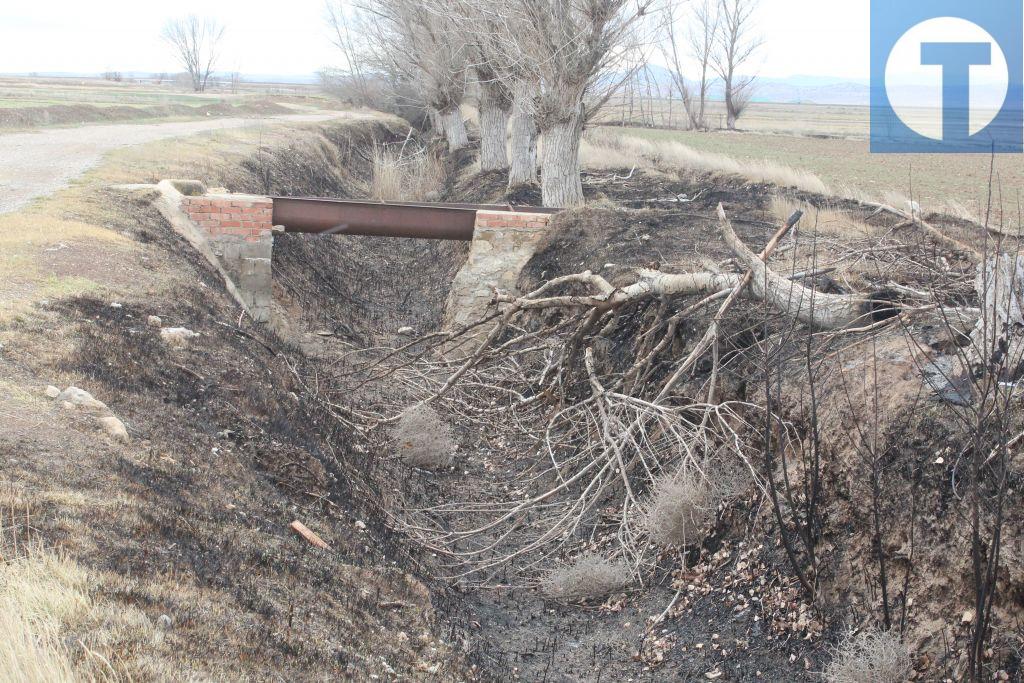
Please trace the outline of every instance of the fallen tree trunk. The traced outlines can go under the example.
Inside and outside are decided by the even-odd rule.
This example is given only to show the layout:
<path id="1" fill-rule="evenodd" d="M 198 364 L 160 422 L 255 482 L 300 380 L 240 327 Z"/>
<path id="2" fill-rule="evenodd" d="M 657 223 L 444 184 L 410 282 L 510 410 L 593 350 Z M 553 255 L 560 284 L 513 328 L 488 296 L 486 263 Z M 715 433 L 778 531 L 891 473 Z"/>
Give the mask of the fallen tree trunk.
<path id="1" fill-rule="evenodd" d="M 775 308 L 817 329 L 838 329 L 895 316 L 898 311 L 896 304 L 886 299 L 884 293 L 870 296 L 842 295 L 821 293 L 776 274 L 738 238 L 723 208 L 719 205 L 719 228 L 723 239 L 743 265 L 751 271 L 750 286 L 742 295 L 766 301 Z M 523 310 L 563 307 L 611 310 L 645 298 L 705 295 L 734 290 L 744 283 L 744 275 L 708 272 L 671 274 L 655 270 L 639 270 L 637 282 L 622 288 L 615 288 L 602 277 L 589 271 L 553 280 L 537 291 L 522 297 L 497 296 L 496 301 Z M 553 287 L 571 283 L 588 284 L 600 291 L 592 295 L 541 296 Z"/>
<path id="2" fill-rule="evenodd" d="M 1002 381 L 1014 382 L 1024 376 L 1024 256 L 1001 254 L 988 260 L 979 267 L 976 282 L 976 289 L 982 313 L 971 336 L 972 341 L 971 354 L 972 365 L 979 365 Z"/>

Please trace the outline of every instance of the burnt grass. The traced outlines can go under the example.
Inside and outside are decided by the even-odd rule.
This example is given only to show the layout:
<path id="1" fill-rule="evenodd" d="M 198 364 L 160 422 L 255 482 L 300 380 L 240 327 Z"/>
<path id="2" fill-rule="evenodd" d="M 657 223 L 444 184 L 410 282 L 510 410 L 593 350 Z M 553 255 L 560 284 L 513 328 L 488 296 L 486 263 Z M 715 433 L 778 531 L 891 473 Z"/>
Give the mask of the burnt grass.
<path id="1" fill-rule="evenodd" d="M 384 671 L 382 660 L 403 678 L 424 678 L 424 652 L 435 647 L 444 678 L 464 679 L 472 674 L 466 658 L 448 645 L 462 632 L 453 616 L 439 617 L 452 601 L 447 590 L 430 591 L 413 576 L 422 574 L 416 551 L 388 529 L 380 484 L 390 471 L 376 451 L 359 447 L 359 439 L 325 412 L 296 378 L 315 374 L 314 363 L 292 344 L 243 317 L 215 271 L 167 226 L 147 201 L 111 193 L 106 199 L 117 206 L 124 224 L 111 226 L 159 251 L 160 267 L 187 274 L 186 284 L 112 307 L 107 300 L 87 295 L 52 302 L 45 310 L 75 347 L 51 367 L 102 398 L 126 424 L 134 446 L 82 451 L 89 466 L 72 468 L 63 483 L 102 501 L 128 495 L 138 506 L 82 508 L 75 520 L 90 529 L 88 543 L 51 518 L 39 523 L 58 546 L 88 548 L 75 559 L 106 576 L 145 577 L 143 581 L 104 582 L 99 591 L 104 598 L 143 609 L 153 619 L 169 614 L 175 624 L 169 636 L 178 673 L 223 679 L 280 677 L 287 680 L 365 680 Z M 171 350 L 147 319 L 158 315 L 165 327 L 184 326 L 200 334 L 186 350 Z M 287 528 L 297 518 L 328 540 L 330 551 L 316 551 Z M 54 462 L 38 461 L 26 451 L 19 459 L 26 477 L 50 478 Z"/>
<path id="2" fill-rule="evenodd" d="M 648 619 L 660 613 L 676 594 L 672 573 L 679 559 L 666 556 L 648 586 L 597 603 L 567 606 L 545 601 L 533 589 L 471 590 L 466 597 L 479 653 L 490 669 L 506 679 L 558 681 L 590 680 L 701 680 L 708 676 L 731 680 L 818 680 L 845 619 L 870 624 L 874 589 L 853 585 L 850 566 L 859 566 L 872 552 L 861 533 L 871 525 L 864 506 L 863 474 L 838 445 L 846 440 L 832 432 L 835 447 L 828 450 L 823 545 L 836 549 L 823 558 L 822 581 L 829 596 L 817 612 L 805 604 L 778 538 L 778 530 L 759 497 L 739 501 L 720 512 L 712 535 L 687 558 L 696 567 L 695 588 L 685 590 L 683 607 L 645 638 Z M 732 256 L 720 239 L 714 210 L 721 201 L 741 238 L 757 252 L 779 227 L 769 204 L 780 188 L 721 177 L 650 174 L 626 170 L 584 176 L 590 207 L 557 215 L 548 237 L 521 275 L 519 290 L 530 291 L 546 279 L 585 270 L 600 272 L 616 285 L 632 283 L 637 266 L 679 272 L 703 261 L 720 263 Z M 915 525 L 929 548 L 956 545 L 942 520 L 950 507 L 950 493 L 930 461 L 963 436 L 950 429 L 950 414 L 939 404 L 910 395 L 900 411 L 888 412 L 878 425 L 886 445 L 886 486 L 882 512 L 891 522 L 894 539 Z M 765 380 L 757 346 L 772 338 L 791 339 L 776 350 L 787 380 L 784 411 L 800 429 L 807 430 L 806 377 L 802 377 L 805 349 L 781 315 L 766 321 L 760 305 L 741 301 L 723 326 L 722 391 L 732 399 L 760 402 Z M 434 478 L 417 490 L 412 503 L 445 500 L 480 500 L 495 478 L 476 457 L 488 454 L 487 436 L 463 430 L 464 452 L 451 475 Z M 965 568 L 923 564 L 911 576 L 931 602 L 915 607 L 921 620 L 959 615 L 955 606 Z M 496 173 L 467 176 L 457 187 L 467 192 L 452 199 L 486 203 L 516 203 Z M 838 208 L 871 225 L 891 230 L 897 221 L 859 203 L 784 189 L 789 196 L 822 208 Z M 620 320 L 620 334 L 609 340 L 609 357 L 628 356 L 639 320 Z M 899 277 L 904 284 L 927 286 L 934 274 L 912 259 L 900 266 Z M 703 313 L 679 332 L 685 349 L 707 328 Z M 885 289 L 885 272 L 867 274 L 885 301 L 900 305 L 900 296 Z M 922 237 L 903 230 L 901 243 L 930 252 Z M 821 291 L 844 292 L 843 285 L 824 276 L 814 282 Z M 891 568 L 900 581 L 907 579 L 907 563 L 895 558 Z M 932 585 L 950 580 L 957 589 L 938 597 Z M 965 227 L 949 217 L 933 216 L 929 220 L 954 229 Z M 942 330 L 923 330 L 921 338 L 941 345 Z M 949 291 L 951 301 L 971 301 L 970 291 Z M 922 663 L 932 671 L 954 666 L 952 661 Z M 695 369 L 697 386 L 710 370 L 707 363 Z M 906 345 L 900 329 L 887 342 Z M 908 495 L 920 501 L 920 508 L 907 509 Z M 885 306 L 875 312 L 878 319 L 891 315 Z"/>
<path id="3" fill-rule="evenodd" d="M 793 680 L 814 675 L 804 667 L 804 658 L 817 663 L 816 648 L 768 638 L 769 625 L 753 611 L 738 613 L 714 592 L 696 601 L 682 618 L 668 621 L 650 639 L 664 638 L 683 646 L 668 648 L 661 662 L 653 666 L 638 657 L 647 618 L 661 612 L 673 597 L 667 564 L 656 585 L 630 593 L 616 610 L 597 605 L 567 606 L 545 602 L 534 590 L 469 590 L 447 605 L 446 618 L 465 627 L 472 661 L 480 665 L 484 677 L 500 680 L 670 680 L 702 677 L 725 662 L 724 674 L 735 680 L 753 680 L 759 672 L 768 680 Z M 275 287 L 292 320 L 305 330 L 322 330 L 355 347 L 394 341 L 395 330 L 408 324 L 421 333 L 438 327 L 448 287 L 465 254 L 465 246 L 402 240 L 377 241 L 348 238 L 283 235 L 275 243 Z M 524 283 L 586 267 L 599 270 L 610 261 L 629 266 L 657 261 L 670 265 L 674 256 L 704 250 L 711 256 L 723 256 L 713 225 L 706 220 L 719 200 L 737 212 L 737 228 L 750 245 L 760 248 L 774 229 L 765 213 L 763 193 L 738 181 L 684 208 L 657 200 L 700 191 L 700 184 L 638 175 L 631 185 L 588 178 L 587 195 L 624 207 L 570 212 L 558 217 L 558 237 L 541 249 L 523 274 Z M 426 476 L 393 462 L 375 475 L 404 482 L 405 495 L 414 503 L 447 499 L 467 490 L 487 488 L 492 477 L 472 455 L 475 448 L 485 447 L 486 437 L 461 426 L 457 429 L 463 445 L 453 473 Z M 316 194 L 340 197 L 359 196 L 359 178 L 344 179 L 320 159 L 328 156 L 316 152 L 301 181 L 282 158 L 295 156 L 294 150 L 247 167 L 253 183 L 262 168 L 273 168 L 267 191 L 276 194 Z M 478 203 L 540 204 L 538 188 L 507 189 L 501 174 L 466 172 L 473 158 L 465 154 L 450 158 L 445 200 Z M 709 555 L 735 541 L 730 531 L 746 513 L 741 510 L 728 513 L 705 546 Z M 350 162 L 345 173 L 360 173 L 358 144 L 343 148 Z M 438 594 L 451 596 L 448 587 L 429 580 L 433 570 L 427 562 L 420 575 Z M 769 567 L 783 566 L 773 549 L 762 553 Z M 718 658 L 712 644 L 728 643 L 729 658 Z M 797 655 L 798 668 L 789 662 Z"/>
<path id="4" fill-rule="evenodd" d="M 700 680 L 717 669 L 725 680 L 815 680 L 827 659 L 823 643 L 775 628 L 769 608 L 752 603 L 739 610 L 734 597 L 767 584 L 779 588 L 783 607 L 795 609 L 800 601 L 772 527 L 758 523 L 759 500 L 743 499 L 719 513 L 714 532 L 692 559 L 705 567 L 685 605 L 644 641 L 647 619 L 662 612 L 675 595 L 670 576 L 679 558 L 667 557 L 652 584 L 599 604 L 564 606 L 544 601 L 534 590 L 472 590 L 436 582 L 431 558 L 392 530 L 386 519 L 397 487 L 413 502 L 443 499 L 487 488 L 493 478 L 477 457 L 488 438 L 457 424 L 462 447 L 453 471 L 427 477 L 393 461 L 380 441 L 369 441 L 332 416 L 303 380 L 330 374 L 331 355 L 321 358 L 296 343 L 303 334 L 324 332 L 343 350 L 393 342 L 399 326 L 425 332 L 438 327 L 450 281 L 466 256 L 465 245 L 285 235 L 275 238 L 274 294 L 294 334 L 280 336 L 246 321 L 211 268 L 175 235 L 145 200 L 104 193 L 126 218 L 115 228 L 162 253 L 165 266 L 189 274 L 189 284 L 116 307 L 89 295 L 58 301 L 48 308 L 77 346 L 55 369 L 74 375 L 116 410 L 141 448 L 135 457 L 114 449 L 95 454 L 94 472 L 74 484 L 104 496 L 126 491 L 146 502 L 137 515 L 84 510 L 81 520 L 93 530 L 96 548 L 80 561 L 120 576 L 156 576 L 188 591 L 160 591 L 132 581 L 103 588 L 109 598 L 175 617 L 172 643 L 195 674 L 230 679 L 275 674 L 287 680 L 367 680 L 385 658 L 397 680 L 655 681 Z M 776 229 L 767 207 L 775 188 L 724 178 L 667 176 L 625 171 L 585 176 L 585 190 L 596 208 L 565 212 L 521 277 L 524 290 L 549 277 L 590 268 L 625 283 L 632 267 L 656 265 L 666 270 L 705 257 L 717 262 L 728 257 L 714 224 L 714 208 L 723 201 L 746 244 L 759 250 Z M 319 139 L 261 152 L 216 180 L 235 191 L 358 198 L 367 179 L 367 146 L 376 141 L 400 141 L 407 131 L 381 124 L 359 132 L 324 129 Z M 451 160 L 445 200 L 487 203 L 539 204 L 536 188 L 506 189 L 499 174 L 468 175 L 470 155 Z M 756 312 L 741 305 L 728 331 L 726 372 L 731 392 L 742 398 L 751 365 L 745 355 L 758 340 Z M 186 351 L 170 351 L 146 321 L 151 314 L 201 334 Z M 330 552 L 314 551 L 286 528 L 298 518 L 330 542 Z M 445 664 L 435 676 L 420 666 L 429 644 Z M 908 461 L 934 452 L 935 439 L 907 444 Z M 739 571 L 733 556 L 741 551 L 757 572 Z M 871 210 L 852 203 L 846 207 L 868 220 Z M 652 660 L 651 640 L 668 642 Z M 836 202 L 792 192 L 812 204 Z"/>

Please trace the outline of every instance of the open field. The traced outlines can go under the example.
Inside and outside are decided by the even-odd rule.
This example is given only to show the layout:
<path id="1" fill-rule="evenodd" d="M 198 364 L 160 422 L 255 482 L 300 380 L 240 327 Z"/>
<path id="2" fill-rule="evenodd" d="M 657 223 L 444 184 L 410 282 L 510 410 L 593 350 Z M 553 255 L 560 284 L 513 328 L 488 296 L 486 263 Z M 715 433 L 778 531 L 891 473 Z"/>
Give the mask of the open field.
<path id="1" fill-rule="evenodd" d="M 859 106 L 806 104 L 755 103 L 750 104 L 740 123 L 744 130 L 769 133 L 775 132 L 788 134 L 867 137 L 870 108 Z M 617 100 L 613 98 L 603 109 L 597 117 L 597 123 L 651 125 L 660 127 L 683 128 L 686 123 L 685 114 L 681 101 L 663 99 L 653 99 L 653 106 L 645 102 L 642 111 L 638 101 L 631 106 L 627 100 Z M 725 128 L 725 110 L 723 101 L 710 101 L 707 106 L 707 118 L 709 126 L 716 128 Z"/>
<path id="2" fill-rule="evenodd" d="M 761 162 L 765 160 L 817 175 L 836 195 L 863 195 L 878 201 L 891 200 L 894 195 L 914 198 L 925 211 L 938 210 L 981 215 L 986 204 L 991 157 L 986 155 L 893 155 L 871 154 L 866 139 L 818 138 L 754 133 L 700 132 L 642 128 L 606 129 L 598 131 L 601 135 L 628 136 L 654 142 L 679 142 L 699 152 L 725 155 L 741 162 Z M 1002 186 L 1003 204 L 1008 218 L 1016 216 L 1016 190 L 1024 181 L 1024 159 L 1019 155 L 999 155 L 994 162 L 998 206 L 998 187 Z"/>
<path id="3" fill-rule="evenodd" d="M 0 129 L 22 129 L 52 126 L 63 126 L 105 121 L 139 121 L 161 119 L 184 119 L 217 116 L 282 113 L 287 109 L 316 109 L 332 106 L 314 86 L 240 83 L 233 89 L 227 86 L 213 86 L 205 93 L 194 93 L 171 80 L 138 82 L 116 82 L 95 78 L 49 78 L 45 79 L 0 77 Z"/>
<path id="4" fill-rule="evenodd" d="M 718 129 L 724 125 L 724 107 L 722 102 L 710 101 L 708 119 L 714 130 L 706 132 L 683 130 L 685 121 L 681 103 L 656 98 L 642 113 L 637 102 L 631 110 L 627 101 L 611 101 L 597 120 L 608 125 L 594 130 L 593 136 L 625 136 L 655 143 L 678 142 L 698 154 L 723 155 L 737 163 L 761 165 L 765 162 L 819 177 L 828 193 L 904 205 L 910 196 L 926 211 L 942 211 L 977 220 L 984 217 L 993 159 L 985 154 L 934 155 L 930 154 L 871 154 L 869 144 L 871 108 L 862 106 L 752 103 L 739 122 L 737 133 Z M 998 155 L 994 161 L 994 205 L 998 210 L 1000 191 L 1007 224 L 1016 224 L 1016 189 L 1024 180 L 1024 155 Z M 913 114 L 923 121 L 932 113 L 922 108 Z M 728 171 L 719 162 L 717 170 Z"/>

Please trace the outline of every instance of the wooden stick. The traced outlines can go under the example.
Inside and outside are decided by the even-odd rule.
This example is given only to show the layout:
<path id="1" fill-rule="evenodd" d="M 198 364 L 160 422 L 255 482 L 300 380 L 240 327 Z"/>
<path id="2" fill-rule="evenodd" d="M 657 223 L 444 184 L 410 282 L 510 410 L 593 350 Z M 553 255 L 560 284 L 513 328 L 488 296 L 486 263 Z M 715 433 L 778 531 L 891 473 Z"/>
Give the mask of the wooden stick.
<path id="1" fill-rule="evenodd" d="M 311 545 L 318 548 L 326 550 L 331 548 L 322 538 L 305 526 L 302 522 L 296 520 L 291 523 L 290 527 L 295 533 L 303 538 Z"/>

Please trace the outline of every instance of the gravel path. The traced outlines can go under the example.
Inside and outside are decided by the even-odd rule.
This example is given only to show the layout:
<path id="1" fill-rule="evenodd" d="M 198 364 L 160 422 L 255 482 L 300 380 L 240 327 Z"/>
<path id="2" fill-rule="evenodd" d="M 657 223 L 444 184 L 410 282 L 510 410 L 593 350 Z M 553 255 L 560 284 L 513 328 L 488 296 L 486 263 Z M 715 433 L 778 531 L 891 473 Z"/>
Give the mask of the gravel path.
<path id="1" fill-rule="evenodd" d="M 75 178 L 90 169 L 109 151 L 128 146 L 169 138 L 185 136 L 205 131 L 249 127 L 270 120 L 288 122 L 315 122 L 363 115 L 341 112 L 325 112 L 285 115 L 261 119 L 243 118 L 224 118 L 209 120 L 144 124 L 125 124 L 97 125 L 0 135 L 0 214 L 17 210 L 35 198 L 50 194 L 66 186 Z"/>

